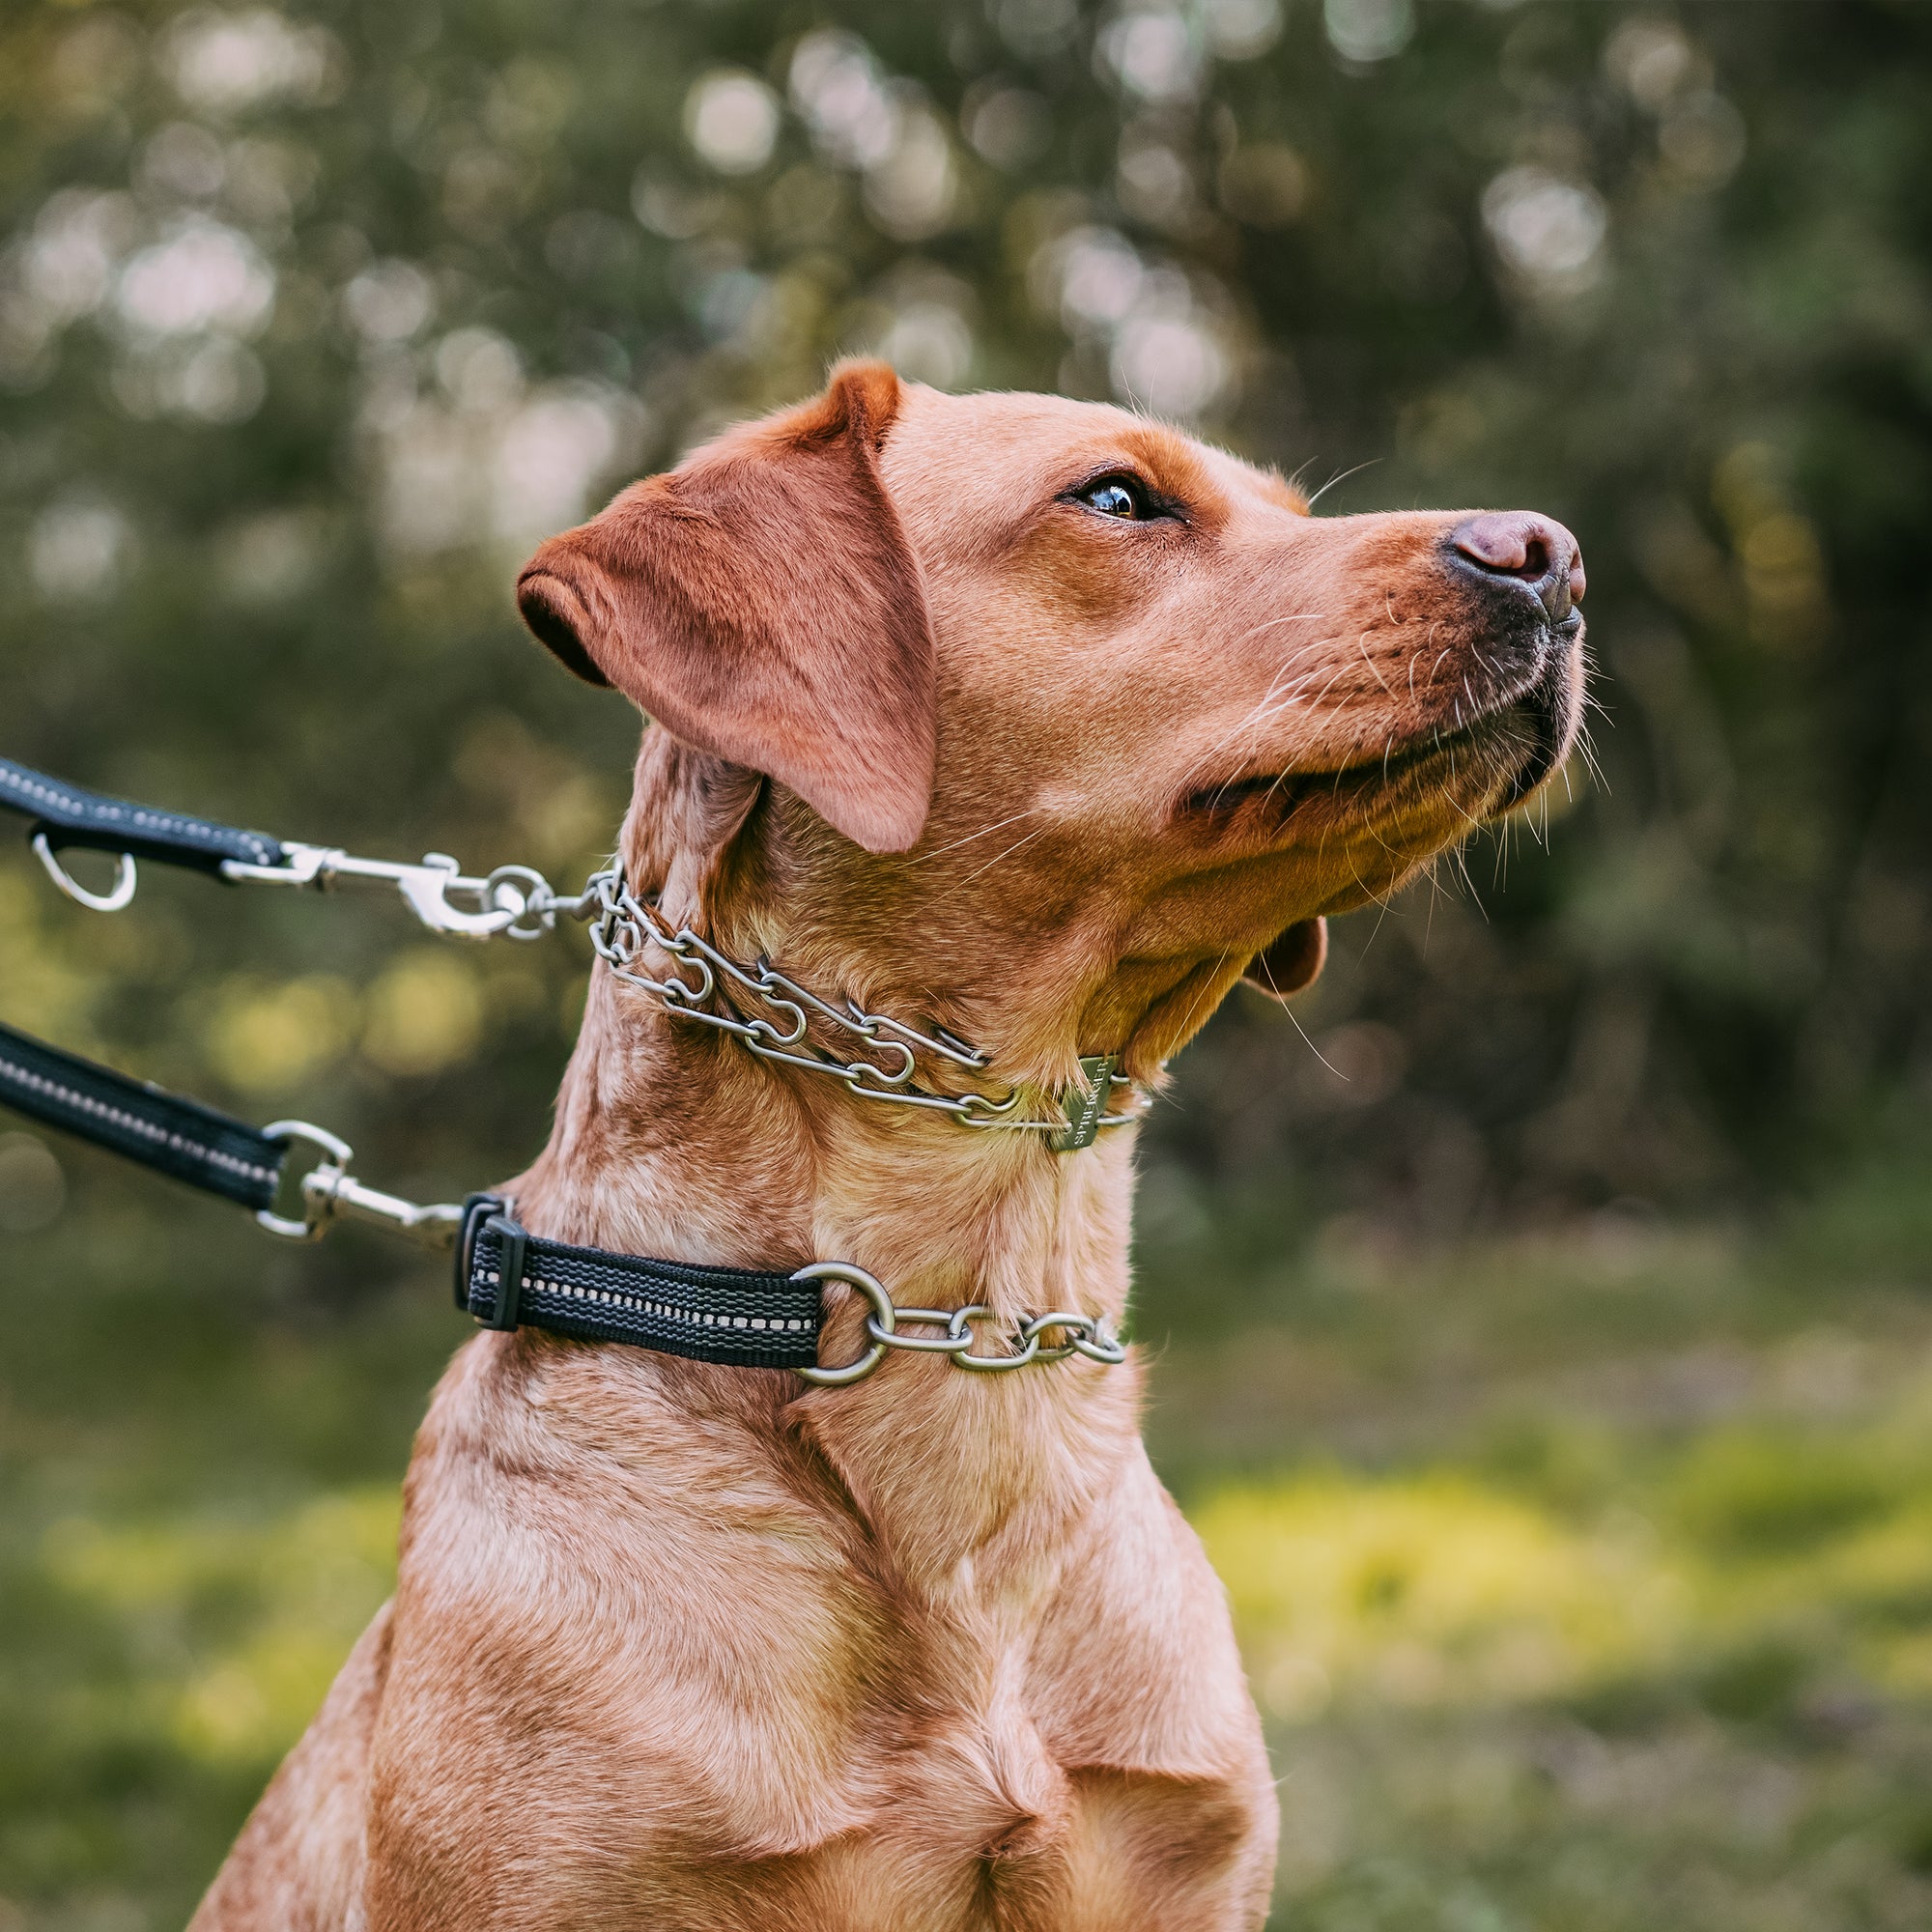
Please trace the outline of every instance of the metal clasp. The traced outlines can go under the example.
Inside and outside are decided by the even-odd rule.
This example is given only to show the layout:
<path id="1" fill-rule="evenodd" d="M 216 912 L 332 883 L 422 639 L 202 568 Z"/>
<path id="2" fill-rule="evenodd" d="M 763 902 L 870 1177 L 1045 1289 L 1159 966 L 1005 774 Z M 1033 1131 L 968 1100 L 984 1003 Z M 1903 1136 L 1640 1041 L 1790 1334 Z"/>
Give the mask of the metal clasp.
<path id="1" fill-rule="evenodd" d="M 340 849 L 284 842 L 282 864 L 264 867 L 238 860 L 222 861 L 221 875 L 232 881 L 329 889 L 342 880 L 363 880 L 394 884 L 415 916 L 432 930 L 452 936 L 481 940 L 501 934 L 529 940 L 552 928 L 559 902 L 543 875 L 525 866 L 503 865 L 482 878 L 464 875 L 454 857 L 432 852 L 415 864 L 365 859 Z"/>
<path id="2" fill-rule="evenodd" d="M 256 1215 L 261 1226 L 281 1237 L 307 1242 L 320 1239 L 335 1218 L 358 1221 L 402 1236 L 434 1252 L 453 1249 L 463 1223 L 464 1209 L 455 1204 L 417 1205 L 364 1185 L 346 1171 L 354 1151 L 335 1134 L 302 1121 L 283 1120 L 262 1129 L 268 1138 L 305 1143 L 321 1151 L 326 1158 L 300 1179 L 303 1218 L 298 1221 L 263 1208 Z"/>

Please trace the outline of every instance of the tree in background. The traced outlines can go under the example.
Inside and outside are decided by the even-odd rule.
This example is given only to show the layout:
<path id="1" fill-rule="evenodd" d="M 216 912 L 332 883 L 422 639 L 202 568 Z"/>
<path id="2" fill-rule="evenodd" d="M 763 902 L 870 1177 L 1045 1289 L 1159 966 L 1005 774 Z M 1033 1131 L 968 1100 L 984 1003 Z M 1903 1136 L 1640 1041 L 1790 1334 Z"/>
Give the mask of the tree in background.
<path id="1" fill-rule="evenodd" d="M 1686 1205 L 1762 1188 L 1926 1074 L 1928 686 L 1917 554 L 1932 492 L 1925 15 L 1905 4 L 1631 7 L 1373 0 L 847 5 L 384 2 L 298 10 L 26 5 L 1 23 L 0 540 L 15 588 L 0 614 L 7 749 L 107 787 L 328 838 L 573 866 L 611 836 L 631 725 L 518 645 L 504 590 L 523 551 L 724 420 L 809 391 L 836 354 L 865 350 L 940 386 L 1025 385 L 1114 398 L 1190 424 L 1322 490 L 1321 508 L 1532 502 L 1577 529 L 1591 569 L 1600 774 L 1577 762 L 1541 822 L 1471 849 L 1464 868 L 1344 929 L 1340 964 L 1304 1017 L 1321 1058 L 1279 1016 L 1237 1008 L 1219 1023 L 1158 1134 L 1164 1157 L 1213 1174 L 1303 1172 L 1314 1193 L 1431 1227 L 1626 1197 Z M 286 984 L 289 910 L 159 895 L 114 938 L 33 939 L 8 897 L 9 1016 L 244 1096 L 300 1091 L 400 1119 L 399 1140 L 473 1173 L 527 1149 L 555 1064 L 574 953 L 500 967 L 408 951 L 379 919 L 304 931 L 311 970 Z M 489 1069 L 446 1072 L 487 1033 Z"/>

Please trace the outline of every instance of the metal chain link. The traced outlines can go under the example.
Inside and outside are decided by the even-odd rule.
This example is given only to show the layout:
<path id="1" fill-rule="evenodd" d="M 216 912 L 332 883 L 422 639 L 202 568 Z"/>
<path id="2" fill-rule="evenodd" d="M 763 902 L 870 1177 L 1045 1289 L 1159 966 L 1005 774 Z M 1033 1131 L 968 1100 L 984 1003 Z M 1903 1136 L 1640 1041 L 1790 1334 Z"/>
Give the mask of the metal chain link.
<path id="1" fill-rule="evenodd" d="M 1075 1354 L 1108 1367 L 1123 1364 L 1129 1351 L 1105 1320 L 1061 1309 L 1022 1320 L 1008 1353 L 976 1352 L 974 1324 L 996 1319 L 994 1310 L 981 1303 L 950 1310 L 895 1305 L 883 1284 L 866 1270 L 846 1262 L 820 1262 L 796 1271 L 793 1281 L 838 1281 L 858 1290 L 870 1306 L 865 1321 L 868 1347 L 851 1362 L 828 1368 L 803 1368 L 794 1372 L 820 1386 L 848 1386 L 872 1375 L 890 1350 L 945 1355 L 955 1369 L 984 1374 L 1007 1373 L 1037 1362 L 1055 1363 Z M 942 1334 L 922 1336 L 899 1333 L 901 1325 L 944 1329 Z M 1054 1329 L 1064 1332 L 1065 1340 L 1046 1347 L 1041 1338 Z"/>
<path id="2" fill-rule="evenodd" d="M 592 946 L 620 980 L 655 994 L 672 1013 L 729 1034 L 762 1058 L 838 1080 L 860 1098 L 941 1111 L 966 1126 L 1065 1134 L 1067 1119 L 1042 1120 L 1020 1115 L 1025 1090 L 1015 1088 L 1002 1100 L 976 1094 L 951 1097 L 916 1083 L 917 1052 L 923 1050 L 973 1072 L 989 1069 L 988 1056 L 939 1027 L 927 1034 L 887 1015 L 868 1013 L 849 1000 L 842 1009 L 826 1002 L 762 961 L 751 968 L 733 961 L 686 926 L 673 934 L 656 916 L 654 908 L 631 893 L 618 867 L 594 873 L 578 900 L 532 904 L 538 918 L 561 909 L 587 921 Z M 890 1057 L 886 1065 L 862 1058 L 843 1060 L 815 1046 L 806 1037 L 813 1016 L 844 1030 Z M 780 1025 L 765 1017 L 741 1018 L 709 1007 L 723 980 L 740 988 L 780 1017 Z M 647 944 L 655 946 L 693 976 L 654 979 L 637 964 Z M 1100 1115 L 1094 1128 L 1129 1125 L 1145 1109 Z M 1110 1088 L 1132 1087 L 1126 1077 L 1109 1073 Z"/>
<path id="3" fill-rule="evenodd" d="M 1112 1367 L 1126 1360 L 1127 1350 L 1103 1320 L 1068 1311 L 1054 1311 L 1023 1321 L 1014 1338 L 1016 1346 L 1007 1354 L 975 1353 L 974 1323 L 994 1319 L 994 1311 L 984 1304 L 973 1304 L 952 1311 L 896 1306 L 895 1330 L 885 1331 L 875 1316 L 867 1315 L 867 1327 L 869 1338 L 891 1349 L 946 1354 L 957 1368 L 982 1373 L 1000 1373 L 1021 1368 L 1034 1361 L 1055 1362 L 1075 1354 Z M 897 1333 L 898 1326 L 944 1326 L 944 1336 L 917 1337 Z M 1068 1339 L 1049 1348 L 1039 1338 L 1054 1328 L 1065 1331 Z"/>

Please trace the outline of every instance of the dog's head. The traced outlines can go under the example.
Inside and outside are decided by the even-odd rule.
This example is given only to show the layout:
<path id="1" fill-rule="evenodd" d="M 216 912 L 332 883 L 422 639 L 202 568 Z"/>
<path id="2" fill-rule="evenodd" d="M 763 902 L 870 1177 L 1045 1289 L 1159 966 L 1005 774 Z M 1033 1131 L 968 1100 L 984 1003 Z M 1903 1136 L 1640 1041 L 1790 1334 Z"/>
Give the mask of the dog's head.
<path id="1" fill-rule="evenodd" d="M 1322 917 L 1385 895 L 1433 855 L 1531 796 L 1569 752 L 1581 695 L 1581 560 L 1563 526 L 1532 514 L 1406 513 L 1321 519 L 1281 479 L 1122 410 L 1031 394 L 944 395 L 865 363 L 839 369 L 820 399 L 722 435 L 671 472 L 632 486 L 594 521 L 545 543 L 521 577 L 518 599 L 531 629 L 574 670 L 624 692 L 652 718 L 625 855 L 668 911 L 826 989 L 950 1025 L 1042 1081 L 1065 1082 L 1076 1054 L 1121 1050 L 1130 1074 L 1151 1075 L 1243 974 L 1283 995 L 1313 980 L 1326 949 Z"/>

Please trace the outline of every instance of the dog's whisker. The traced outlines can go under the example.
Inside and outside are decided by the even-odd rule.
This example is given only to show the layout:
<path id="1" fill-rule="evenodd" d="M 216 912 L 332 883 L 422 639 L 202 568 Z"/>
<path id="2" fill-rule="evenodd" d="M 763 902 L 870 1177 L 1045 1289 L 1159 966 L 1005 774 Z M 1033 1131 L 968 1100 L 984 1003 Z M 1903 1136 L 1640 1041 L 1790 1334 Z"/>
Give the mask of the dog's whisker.
<path id="1" fill-rule="evenodd" d="M 1347 1084 L 1350 1077 L 1343 1073 L 1323 1055 L 1303 1027 L 1298 1017 L 1292 1009 L 1284 1005 L 1283 1009 L 1313 1056 L 1333 1075 Z"/>
<path id="2" fill-rule="evenodd" d="M 1259 620 L 1231 639 L 1231 643 L 1240 643 L 1262 635 L 1276 626 L 1293 622 L 1321 621 L 1333 615 L 1332 611 L 1323 611 L 1290 613 L 1284 613 Z"/>
<path id="3" fill-rule="evenodd" d="M 1307 499 L 1308 506 L 1311 512 L 1323 495 L 1343 481 L 1379 463 L 1380 458 L 1374 458 L 1347 469 L 1332 477 Z"/>
<path id="4" fill-rule="evenodd" d="M 1308 672 L 1284 694 L 1283 681 L 1294 665 L 1311 650 L 1320 647 L 1318 641 L 1297 648 L 1277 670 L 1266 692 L 1247 712 L 1198 755 L 1183 775 L 1183 786 L 1194 778 L 1210 759 L 1233 741 L 1269 722 L 1293 702 L 1306 679 L 1315 673 Z M 1271 621 L 1295 621 L 1291 618 Z"/>
<path id="5" fill-rule="evenodd" d="M 1320 672 L 1313 669 L 1303 673 L 1286 690 L 1275 689 L 1239 721 L 1192 760 L 1183 776 L 1183 784 L 1195 777 L 1216 753 L 1245 732 L 1251 732 L 1269 723 L 1304 697 L 1312 681 Z M 1347 666 L 1332 668 L 1312 702 L 1319 707 L 1346 672 Z M 1286 770 L 1281 777 L 1293 775 Z M 1376 672 L 1372 661 L 1369 668 Z"/>
<path id="6" fill-rule="evenodd" d="M 1589 731 L 1586 727 L 1579 730 L 1577 741 L 1577 748 L 1595 782 L 1606 793 L 1610 790 L 1606 776 L 1599 764 Z"/>
<path id="7" fill-rule="evenodd" d="M 1376 921 L 1363 947 L 1364 955 L 1372 948 L 1379 934 L 1384 922 L 1394 910 L 1394 895 L 1392 892 L 1387 899 L 1379 904 Z"/>
<path id="8" fill-rule="evenodd" d="M 1385 911 L 1393 888 L 1386 888 L 1379 894 L 1361 877 L 1360 870 L 1351 858 L 1350 867 L 1354 884 L 1370 901 Z M 1382 844 L 1384 852 L 1391 850 L 1378 837 L 1377 842 Z"/>
<path id="9" fill-rule="evenodd" d="M 1219 967 L 1224 966 L 1232 956 L 1232 949 L 1224 949 L 1217 957 L 1215 970 L 1202 975 L 1186 1013 L 1183 1023 L 1183 1032 L 1189 1034 L 1193 1033 L 1197 1013 L 1209 986 L 1213 984 Z"/>
<path id="10" fill-rule="evenodd" d="M 918 855 L 908 863 L 917 865 L 924 863 L 968 844 L 1041 811 L 1043 808 L 1030 807 L 985 826 L 961 838 Z"/>
<path id="11" fill-rule="evenodd" d="M 1365 663 L 1378 683 L 1386 695 L 1393 697 L 1394 694 L 1377 667 L 1367 645 L 1366 633 L 1358 633 L 1356 641 L 1358 649 Z"/>
<path id="12" fill-rule="evenodd" d="M 937 901 L 950 897 L 1010 857 L 1021 848 L 1049 830 L 1050 826 L 1040 826 L 1013 842 L 993 858 L 957 880 L 935 895 Z"/>

